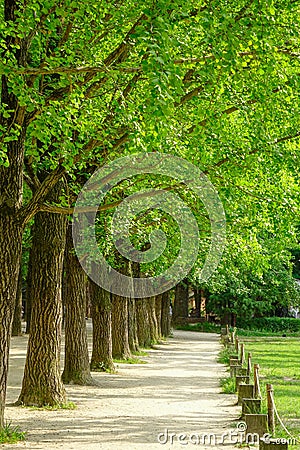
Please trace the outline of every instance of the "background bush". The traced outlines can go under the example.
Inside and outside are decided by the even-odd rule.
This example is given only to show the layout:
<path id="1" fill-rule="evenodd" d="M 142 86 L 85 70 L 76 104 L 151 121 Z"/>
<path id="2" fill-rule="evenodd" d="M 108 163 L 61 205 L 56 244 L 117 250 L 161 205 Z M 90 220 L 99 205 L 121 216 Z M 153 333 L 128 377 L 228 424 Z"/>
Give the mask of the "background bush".
<path id="1" fill-rule="evenodd" d="M 248 319 L 238 318 L 236 324 L 238 328 L 253 330 L 273 332 L 288 332 L 293 333 L 300 332 L 300 319 L 291 318 L 271 317 L 265 317 L 261 318 L 256 318 Z"/>

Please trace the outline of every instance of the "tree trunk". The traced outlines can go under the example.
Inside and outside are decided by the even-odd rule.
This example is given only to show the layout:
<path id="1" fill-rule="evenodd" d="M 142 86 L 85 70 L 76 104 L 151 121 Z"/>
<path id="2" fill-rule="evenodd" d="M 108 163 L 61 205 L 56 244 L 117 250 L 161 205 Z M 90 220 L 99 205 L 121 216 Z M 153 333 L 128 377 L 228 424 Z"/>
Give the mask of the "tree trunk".
<path id="1" fill-rule="evenodd" d="M 28 266 L 27 270 L 26 285 L 26 297 L 25 310 L 26 330 L 26 334 L 30 333 L 31 316 L 32 302 L 32 294 L 33 296 L 32 287 L 33 276 L 32 272 L 34 265 L 34 249 L 33 245 L 30 249 L 29 254 Z"/>
<path id="2" fill-rule="evenodd" d="M 26 131 L 25 120 L 25 108 L 18 104 L 18 100 L 12 90 L 7 76 L 2 75 L 1 82 L 1 105 L 6 109 L 7 115 L 0 114 L 0 128 L 9 134 L 11 129 L 14 133 L 14 139 L 3 144 L 2 150 L 7 153 L 8 167 L 0 166 L 0 268 L 1 272 L 0 281 L 0 428 L 4 427 L 4 413 L 7 383 L 8 364 L 10 340 L 14 308 L 17 290 L 24 224 L 19 219 L 18 214 L 22 205 L 23 183 L 24 146 Z M 15 55 L 17 67 L 24 66 L 26 62 L 27 46 L 25 42 L 13 33 L 7 33 L 5 40 L 8 53 Z M 14 0 L 4 0 L 2 15 L 8 29 L 16 19 L 16 12 L 22 6 Z"/>
<path id="3" fill-rule="evenodd" d="M 140 298 L 135 300 L 136 307 L 137 323 L 137 334 L 139 346 L 145 348 L 149 348 L 151 345 L 151 339 L 149 323 L 149 316 L 148 312 L 147 303 L 145 299 Z"/>
<path id="4" fill-rule="evenodd" d="M 59 405 L 64 403 L 66 399 L 65 390 L 61 379 L 60 368 L 61 321 L 62 317 L 61 304 L 62 273 L 67 221 L 64 215 L 49 213 L 37 213 L 33 229 L 33 240 L 32 249 L 33 255 L 32 264 L 31 299 L 32 303 L 31 322 L 28 347 L 21 393 L 17 403 L 20 404 L 41 406 L 46 405 Z M 59 183 L 48 197 L 48 201 L 58 202 L 61 193 L 62 183 Z"/>
<path id="5" fill-rule="evenodd" d="M 189 298 L 188 293 L 188 284 L 186 280 L 182 281 L 184 282 L 181 282 L 176 286 L 175 291 L 175 297 L 173 313 L 173 323 L 176 323 L 179 318 L 187 318 L 188 316 L 188 302 Z"/>
<path id="6" fill-rule="evenodd" d="M 147 303 L 147 305 L 149 318 L 150 334 L 151 344 L 156 343 L 157 343 L 158 339 L 158 328 L 156 316 L 156 310 L 155 297 L 151 297 L 143 300 Z"/>
<path id="7" fill-rule="evenodd" d="M 12 328 L 12 336 L 18 336 L 22 335 L 22 272 L 21 267 L 20 265 L 19 273 L 17 291 L 15 303 L 13 319 Z"/>
<path id="8" fill-rule="evenodd" d="M 65 332 L 65 355 L 64 370 L 62 376 L 63 382 L 81 385 L 85 385 L 94 384 L 90 372 L 89 356 L 86 326 L 86 291 L 87 277 L 80 264 L 74 250 L 72 234 L 72 226 L 70 223 L 67 228 L 66 247 L 64 265 L 65 276 L 63 294 L 64 298 Z"/>
<path id="9" fill-rule="evenodd" d="M 171 316 L 170 313 L 170 295 L 169 291 L 162 293 L 162 300 L 161 321 L 161 328 L 162 336 L 166 338 L 169 337 L 170 333 Z"/>
<path id="10" fill-rule="evenodd" d="M 136 353 L 139 349 L 137 331 L 137 324 L 136 305 L 136 301 L 133 297 L 132 299 L 128 299 L 128 332 L 129 346 L 131 351 Z"/>
<path id="11" fill-rule="evenodd" d="M 194 288 L 195 307 L 196 309 L 196 317 L 199 318 L 201 317 L 201 296 L 201 289 L 199 288 Z"/>
<path id="12" fill-rule="evenodd" d="M 112 351 L 112 330 L 111 307 L 110 293 L 91 281 L 90 282 L 91 308 L 93 327 L 93 346 L 91 362 L 91 370 L 98 371 L 114 371 L 115 369 L 113 362 Z"/>
<path id="13" fill-rule="evenodd" d="M 17 290 L 19 271 L 20 259 L 22 244 L 22 230 L 19 223 L 13 220 L 12 216 L 1 211 L 0 216 L 0 266 L 1 270 L 0 285 L 0 428 L 4 427 L 4 412 L 6 395 L 8 366 L 9 350 L 14 307 Z"/>
<path id="14" fill-rule="evenodd" d="M 112 296 L 112 350 L 113 358 L 120 359 L 127 359 L 131 356 L 131 352 L 129 347 L 128 330 L 128 299 L 114 294 Z"/>
<path id="15" fill-rule="evenodd" d="M 155 297 L 155 306 L 156 316 L 157 326 L 158 338 L 159 340 L 162 336 L 161 327 L 162 309 L 162 294 L 160 294 Z"/>
<path id="16" fill-rule="evenodd" d="M 136 301 L 135 297 L 128 300 L 128 333 L 129 345 L 131 352 L 135 352 L 139 351 L 139 344 L 137 332 L 137 320 Z M 140 274 L 140 264 L 136 262 L 128 262 L 128 276 L 139 278 Z"/>

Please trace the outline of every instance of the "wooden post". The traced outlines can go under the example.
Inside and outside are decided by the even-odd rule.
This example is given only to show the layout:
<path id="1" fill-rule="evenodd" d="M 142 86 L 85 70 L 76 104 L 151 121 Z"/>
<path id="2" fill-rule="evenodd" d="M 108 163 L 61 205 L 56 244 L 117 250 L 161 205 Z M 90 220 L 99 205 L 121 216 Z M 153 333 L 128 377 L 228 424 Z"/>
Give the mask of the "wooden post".
<path id="1" fill-rule="evenodd" d="M 234 329 L 231 333 L 231 343 L 234 344 L 235 340 L 235 331 Z"/>
<path id="2" fill-rule="evenodd" d="M 274 413 L 273 396 L 273 385 L 271 384 L 266 384 L 267 399 L 268 413 L 268 424 L 269 432 L 272 434 L 274 434 L 275 428 L 275 417 Z"/>
<path id="3" fill-rule="evenodd" d="M 235 337 L 235 347 L 236 353 L 239 353 L 239 341 L 238 337 Z"/>
<path id="4" fill-rule="evenodd" d="M 247 434 L 254 434 L 257 436 L 262 437 L 268 432 L 267 415 L 268 414 L 245 414 L 244 417 L 245 421 L 247 425 Z"/>
<path id="5" fill-rule="evenodd" d="M 248 398 L 253 398 L 254 394 L 254 385 L 250 384 L 240 384 L 238 388 L 238 405 L 242 405 L 243 399 Z"/>
<path id="6" fill-rule="evenodd" d="M 242 383 L 249 384 L 249 377 L 244 375 L 236 375 L 235 379 L 236 381 L 236 391 L 238 391 L 239 385 Z"/>
<path id="7" fill-rule="evenodd" d="M 242 398 L 242 416 L 244 416 L 246 414 L 260 414 L 261 412 L 261 399 L 247 398 Z M 240 389 L 242 386 L 244 385 L 240 385 Z M 253 385 L 253 389 L 254 391 L 254 387 Z"/>
<path id="8" fill-rule="evenodd" d="M 226 328 L 226 334 L 228 337 L 230 333 L 229 332 L 229 327 L 227 323 Z"/>
<path id="9" fill-rule="evenodd" d="M 259 381 L 259 364 L 254 364 L 254 390 L 255 388 L 254 392 L 255 398 L 261 398 L 260 384 Z"/>
<path id="10" fill-rule="evenodd" d="M 241 347 L 240 350 L 240 364 L 243 365 L 245 361 L 245 347 L 243 342 L 240 347 Z"/>
<path id="11" fill-rule="evenodd" d="M 252 355 L 249 351 L 248 355 L 247 366 L 247 375 L 250 376 L 252 367 Z"/>

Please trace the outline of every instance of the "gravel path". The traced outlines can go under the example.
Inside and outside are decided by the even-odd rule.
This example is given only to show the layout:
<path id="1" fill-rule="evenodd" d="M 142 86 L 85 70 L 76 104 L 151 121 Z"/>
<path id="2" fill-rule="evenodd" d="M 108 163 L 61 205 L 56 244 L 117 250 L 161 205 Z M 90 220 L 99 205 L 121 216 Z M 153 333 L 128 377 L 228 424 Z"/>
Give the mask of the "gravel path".
<path id="1" fill-rule="evenodd" d="M 99 386 L 87 387 L 67 386 L 68 398 L 77 404 L 77 409 L 52 411 L 7 406 L 6 411 L 6 418 L 28 432 L 26 442 L 8 446 L 4 448 L 56 449 L 127 450 L 145 450 L 191 448 L 224 448 L 230 449 L 237 448 L 225 438 L 226 447 L 220 445 L 221 435 L 234 427 L 233 422 L 237 420 L 240 410 L 233 405 L 235 398 L 220 393 L 219 380 L 225 373 L 225 368 L 215 361 L 220 350 L 219 337 L 214 334 L 174 331 L 174 338 L 150 351 L 148 357 L 143 357 L 147 364 L 132 365 L 119 363 L 117 375 L 95 373 L 94 378 L 99 382 Z M 7 403 L 17 400 L 20 389 L 27 339 L 23 336 L 12 339 L 11 363 Z M 216 435 L 216 442 L 214 437 L 203 436 L 210 433 Z"/>

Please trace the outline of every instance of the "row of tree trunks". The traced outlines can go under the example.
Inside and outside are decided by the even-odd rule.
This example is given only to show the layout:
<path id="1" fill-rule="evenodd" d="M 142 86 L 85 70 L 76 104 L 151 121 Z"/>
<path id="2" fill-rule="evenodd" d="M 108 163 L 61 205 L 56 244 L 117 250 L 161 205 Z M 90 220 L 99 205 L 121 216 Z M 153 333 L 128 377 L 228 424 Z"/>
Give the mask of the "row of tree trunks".
<path id="1" fill-rule="evenodd" d="M 169 296 L 165 294 L 147 299 L 130 299 L 111 294 L 89 280 L 93 327 L 93 348 L 90 365 L 89 360 L 86 325 L 87 278 L 76 256 L 73 245 L 71 225 L 67 226 L 67 221 L 63 215 L 48 213 L 37 213 L 32 231 L 33 238 L 29 265 L 27 299 L 32 310 L 27 316 L 30 322 L 29 340 L 22 389 L 17 404 L 34 405 L 55 405 L 64 403 L 66 399 L 64 386 L 61 382 L 86 385 L 94 383 L 89 370 L 105 370 L 114 371 L 113 358 L 124 359 L 130 358 L 133 351 L 137 351 L 140 347 L 148 347 L 163 336 L 168 336 L 170 331 L 170 315 Z M 65 340 L 65 362 L 63 374 L 60 374 L 60 360 L 61 340 L 63 260 L 65 273 L 64 284 Z M 50 201 L 57 201 L 62 187 L 58 184 L 49 198 Z"/>

